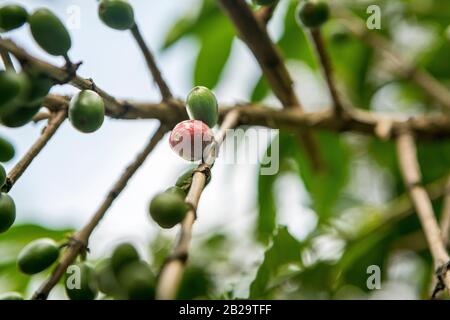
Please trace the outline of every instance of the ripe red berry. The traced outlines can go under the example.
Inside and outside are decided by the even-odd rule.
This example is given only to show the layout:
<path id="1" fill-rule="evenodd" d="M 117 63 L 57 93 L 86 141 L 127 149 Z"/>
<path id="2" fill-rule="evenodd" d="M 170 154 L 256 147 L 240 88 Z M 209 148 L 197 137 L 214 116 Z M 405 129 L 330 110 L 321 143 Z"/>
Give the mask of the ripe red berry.
<path id="1" fill-rule="evenodd" d="M 188 120 L 180 123 L 173 129 L 169 140 L 172 150 L 185 160 L 192 161 L 196 161 L 207 157 L 208 153 L 214 145 L 215 141 L 213 131 L 205 124 L 198 120 Z"/>

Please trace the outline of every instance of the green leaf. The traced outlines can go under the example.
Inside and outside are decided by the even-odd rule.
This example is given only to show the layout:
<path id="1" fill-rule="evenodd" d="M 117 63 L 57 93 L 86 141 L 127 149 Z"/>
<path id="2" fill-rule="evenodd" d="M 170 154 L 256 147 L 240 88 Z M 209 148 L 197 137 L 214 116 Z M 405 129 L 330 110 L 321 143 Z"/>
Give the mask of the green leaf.
<path id="1" fill-rule="evenodd" d="M 271 281 L 275 279 L 282 267 L 286 267 L 287 264 L 294 264 L 301 265 L 301 253 L 303 245 L 290 235 L 286 227 L 279 227 L 276 234 L 273 239 L 271 247 L 265 252 L 263 261 L 258 270 L 255 278 L 251 284 L 249 299 L 264 298 L 271 285 Z"/>
<path id="2" fill-rule="evenodd" d="M 361 108 L 368 109 L 371 98 L 375 90 L 373 86 L 368 80 L 369 71 L 372 64 L 373 49 L 358 40 L 352 38 L 346 41 L 339 42 L 333 41 L 328 41 L 328 38 L 325 38 L 325 42 L 330 45 L 326 46 L 335 71 L 337 81 L 344 84 L 347 92 L 357 107 Z"/>
<path id="3" fill-rule="evenodd" d="M 299 167 L 299 173 L 301 178 L 313 201 L 313 206 L 319 217 L 319 222 L 325 222 L 332 216 L 334 207 L 348 181 L 350 167 L 351 155 L 350 148 L 343 138 L 328 132 L 319 132 L 315 135 L 318 145 L 321 158 L 323 162 L 322 167 L 319 171 L 313 169 L 304 149 L 298 142 L 296 138 L 291 136 L 288 147 L 291 152 Z"/>
<path id="4" fill-rule="evenodd" d="M 332 293 L 335 289 L 337 285 L 337 272 L 334 264 L 323 261 L 320 261 L 300 271 L 293 279 L 298 285 L 298 289 L 293 298 L 308 299 L 329 299 Z"/>
<path id="5" fill-rule="evenodd" d="M 273 234 L 276 226 L 276 206 L 273 191 L 273 187 L 278 175 L 259 175 L 258 184 L 258 196 L 259 212 L 257 220 L 257 225 L 256 227 L 258 240 L 263 243 L 267 243 Z"/>
<path id="6" fill-rule="evenodd" d="M 215 30 L 211 32 L 201 35 L 201 48 L 197 58 L 194 74 L 194 85 L 202 85 L 213 89 L 217 84 L 230 54 L 234 36 L 234 31 L 230 23 L 224 16 L 222 16 L 217 18 L 208 25 L 208 30 Z"/>
<path id="7" fill-rule="evenodd" d="M 420 164 L 422 175 L 423 184 L 427 184 L 437 180 L 442 177 L 449 173 L 450 151 L 450 142 L 446 141 L 431 141 L 418 144 L 418 159 Z"/>
<path id="8" fill-rule="evenodd" d="M 162 49 L 166 49 L 174 45 L 177 41 L 193 32 L 195 24 L 195 21 L 193 21 L 192 17 L 183 17 L 174 23 L 174 24 L 169 30 L 165 37 Z"/>
<path id="9" fill-rule="evenodd" d="M 422 63 L 424 66 L 432 75 L 440 80 L 450 80 L 450 41 L 444 38 L 439 43 L 436 47 L 427 54 Z"/>
<path id="10" fill-rule="evenodd" d="M 209 33 L 209 27 L 214 20 L 219 17 L 221 13 L 215 0 L 203 0 L 201 8 L 196 15 L 192 15 L 191 12 L 177 20 L 171 27 L 167 33 L 165 39 L 162 50 L 169 48 L 182 38 L 191 35 L 197 37 Z"/>
<path id="11" fill-rule="evenodd" d="M 264 77 L 265 76 L 261 76 L 256 83 L 252 91 L 251 96 L 251 102 L 259 102 L 263 100 L 268 94 L 270 91 L 270 89 Z"/>
<path id="12" fill-rule="evenodd" d="M 276 204 L 272 189 L 274 184 L 280 173 L 287 172 L 297 172 L 303 182 L 313 201 L 313 207 L 319 217 L 319 223 L 325 222 L 331 217 L 334 212 L 334 208 L 348 181 L 349 175 L 351 156 L 350 149 L 344 139 L 327 132 L 320 132 L 315 135 L 323 161 L 322 170 L 317 171 L 312 168 L 310 161 L 296 136 L 285 132 L 281 132 L 279 138 L 279 152 L 280 170 L 276 175 L 270 176 L 260 175 L 258 182 L 258 190 L 259 212 L 257 219 L 257 237 L 260 242 L 265 243 L 269 240 L 275 229 L 276 223 Z M 292 166 L 293 161 L 297 166 Z"/>
<path id="13" fill-rule="evenodd" d="M 256 224 L 256 234 L 258 241 L 266 245 L 274 233 L 276 226 L 276 205 L 273 191 L 273 187 L 280 174 L 286 172 L 296 172 L 297 167 L 293 166 L 293 159 L 291 148 L 297 148 L 289 144 L 293 143 L 296 144 L 296 141 L 292 142 L 290 136 L 284 133 L 282 133 L 274 139 L 279 139 L 279 155 L 269 154 L 272 150 L 271 144 L 266 151 L 265 156 L 270 156 L 272 161 L 274 156 L 279 156 L 279 161 L 280 165 L 279 170 L 275 175 L 258 175 L 258 196 L 259 212 Z M 268 159 L 264 159 L 263 163 L 268 163 Z"/>
<path id="14" fill-rule="evenodd" d="M 384 265 L 390 253 L 389 248 L 390 241 L 387 237 L 385 232 L 377 232 L 363 238 L 358 238 L 357 241 L 353 241 L 347 244 L 344 253 L 336 267 L 340 276 L 338 281 L 343 285 L 351 284 L 365 291 L 369 290 L 366 283 L 368 277 L 367 268 L 372 265 L 378 266 L 383 272 L 384 268 Z"/>

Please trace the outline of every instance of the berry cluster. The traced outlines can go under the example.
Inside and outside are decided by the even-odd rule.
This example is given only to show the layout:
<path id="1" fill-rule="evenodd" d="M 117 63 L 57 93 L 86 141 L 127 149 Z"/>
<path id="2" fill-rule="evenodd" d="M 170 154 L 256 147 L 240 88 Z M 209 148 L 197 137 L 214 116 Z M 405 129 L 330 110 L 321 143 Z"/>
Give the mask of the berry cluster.
<path id="1" fill-rule="evenodd" d="M 218 104 L 215 96 L 208 88 L 202 87 L 194 87 L 188 95 L 186 103 L 187 112 L 191 120 L 184 121 L 176 125 L 170 136 L 169 142 L 172 149 L 181 157 L 189 161 L 196 161 L 204 159 L 214 146 L 215 142 L 213 133 L 210 127 L 215 126 L 218 120 Z M 180 223 L 184 218 L 190 207 L 185 202 L 185 198 L 191 186 L 194 169 L 190 169 L 178 179 L 176 185 L 155 196 L 150 203 L 149 210 L 151 216 L 156 223 L 163 228 L 171 228 Z"/>

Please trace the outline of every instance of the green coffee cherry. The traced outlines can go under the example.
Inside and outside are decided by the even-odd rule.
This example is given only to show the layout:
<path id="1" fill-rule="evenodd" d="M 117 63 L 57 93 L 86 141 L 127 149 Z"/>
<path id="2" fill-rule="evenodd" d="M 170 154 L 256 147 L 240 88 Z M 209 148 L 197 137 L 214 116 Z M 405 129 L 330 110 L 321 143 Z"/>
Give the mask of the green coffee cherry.
<path id="1" fill-rule="evenodd" d="M 253 3 L 260 6 L 271 6 L 275 4 L 278 0 L 253 0 Z"/>
<path id="2" fill-rule="evenodd" d="M 14 292 L 8 292 L 0 295 L 0 300 L 24 300 L 22 295 L 20 293 Z"/>
<path id="3" fill-rule="evenodd" d="M 152 200 L 149 208 L 150 214 L 153 219 L 157 224 L 163 228 L 171 228 L 182 221 L 186 215 L 188 210 L 188 206 L 180 196 L 172 193 L 162 192 L 164 193 L 157 194 Z"/>
<path id="4" fill-rule="evenodd" d="M 2 233 L 8 230 L 13 224 L 15 220 L 16 216 L 16 211 L 15 204 L 13 200 L 8 194 L 4 193 L 0 193 L 0 233 Z"/>
<path id="5" fill-rule="evenodd" d="M 34 105 L 42 103 L 44 99 L 47 95 L 54 84 L 53 80 L 46 76 L 41 74 L 29 74 L 30 85 L 27 93 L 24 98 L 25 103 L 26 102 L 27 106 L 31 107 Z"/>
<path id="6" fill-rule="evenodd" d="M 207 88 L 201 86 L 197 86 L 192 89 L 188 95 L 186 103 L 187 107 L 187 111 L 189 116 L 191 120 L 199 120 L 201 121 L 211 128 L 217 124 L 218 118 L 218 104 L 214 93 Z"/>
<path id="7" fill-rule="evenodd" d="M 11 160 L 14 156 L 15 155 L 15 151 L 14 147 L 9 141 L 4 138 L 0 136 L 0 162 L 7 162 Z"/>
<path id="8" fill-rule="evenodd" d="M 0 189 L 5 184 L 7 175 L 5 170 L 3 166 L 1 164 L 0 167 Z"/>
<path id="9" fill-rule="evenodd" d="M 15 128 L 20 127 L 30 122 L 33 118 L 38 112 L 41 108 L 41 103 L 36 105 L 30 105 L 32 106 L 25 105 L 16 109 L 6 113 L 0 116 L 0 122 L 4 125 L 11 128 Z"/>
<path id="10" fill-rule="evenodd" d="M 104 119 L 105 109 L 103 100 L 96 92 L 89 90 L 83 90 L 73 97 L 70 103 L 69 110 L 69 119 L 74 127 L 80 131 L 84 133 L 90 133 L 95 131 L 99 129 L 103 123 Z"/>
<path id="11" fill-rule="evenodd" d="M 177 300 L 190 300 L 202 298 L 205 298 L 210 291 L 212 286 L 212 282 L 209 274 L 203 268 L 192 266 L 187 268 L 183 276 L 177 296 Z"/>
<path id="12" fill-rule="evenodd" d="M 178 196 L 182 199 L 184 199 L 186 197 L 187 193 L 181 188 L 177 186 L 174 186 L 169 188 L 164 192 L 167 193 L 173 194 Z"/>
<path id="13" fill-rule="evenodd" d="M 124 243 L 117 246 L 114 251 L 111 258 L 111 265 L 113 270 L 116 274 L 123 268 L 127 265 L 133 262 L 140 260 L 139 254 L 133 245 L 129 243 Z"/>
<path id="14" fill-rule="evenodd" d="M 315 2 L 311 1 L 305 1 L 301 2 L 297 8 L 296 14 L 297 22 L 306 27 L 311 28 L 315 28 L 319 27 L 323 24 L 328 20 L 330 14 L 328 5 L 326 2 L 320 1 Z"/>
<path id="15" fill-rule="evenodd" d="M 28 13 L 22 6 L 16 5 L 5 5 L 0 8 L 0 31 L 4 31 L 4 32 L 19 28 L 26 23 L 28 17 Z"/>
<path id="16" fill-rule="evenodd" d="M 15 103 L 23 97 L 28 90 L 29 86 L 29 82 L 27 77 L 22 73 L 17 73 L 10 71 L 0 71 L 0 115 L 11 111 L 16 107 Z"/>
<path id="17" fill-rule="evenodd" d="M 100 262 L 95 268 L 95 272 L 97 279 L 98 289 L 105 294 L 112 296 L 116 296 L 120 295 L 121 291 L 111 264 L 111 259 L 105 259 Z"/>
<path id="18" fill-rule="evenodd" d="M 196 166 L 184 172 L 177 180 L 175 186 L 179 187 L 180 188 L 186 192 L 189 190 L 192 183 L 193 176 L 194 172 L 197 168 Z M 208 185 L 209 184 L 211 180 L 211 176 L 208 176 L 207 178 L 206 185 Z"/>
<path id="19" fill-rule="evenodd" d="M 97 297 L 98 293 L 98 289 L 97 280 L 93 267 L 89 264 L 85 262 L 80 263 L 74 266 L 79 268 L 79 272 L 77 271 L 73 273 L 66 273 L 65 288 L 66 293 L 70 300 L 93 300 Z M 80 277 L 77 281 L 76 277 Z"/>
<path id="20" fill-rule="evenodd" d="M 131 28 L 135 25 L 134 14 L 132 6 L 125 0 L 101 0 L 98 13 L 100 18 L 105 24 L 111 28 L 118 30 L 127 30 Z"/>
<path id="21" fill-rule="evenodd" d="M 154 299 L 155 295 L 155 277 L 149 266 L 145 262 L 141 261 L 136 261 L 130 264 L 129 264 L 123 268 L 120 272 L 118 276 L 118 282 L 130 300 L 150 300 Z"/>
<path id="22" fill-rule="evenodd" d="M 58 17 L 53 14 L 49 9 L 37 9 L 29 18 L 29 23 L 31 32 L 35 40 L 43 50 L 52 55 L 59 56 L 66 56 L 71 47 L 71 38 L 69 33 L 64 25 Z"/>
<path id="23" fill-rule="evenodd" d="M 46 238 L 42 238 L 31 242 L 22 249 L 19 254 L 17 262 L 19 270 L 24 273 L 29 275 L 38 273 L 46 269 L 52 265 L 58 258 L 59 254 L 59 248 L 57 244 L 51 239 Z"/>

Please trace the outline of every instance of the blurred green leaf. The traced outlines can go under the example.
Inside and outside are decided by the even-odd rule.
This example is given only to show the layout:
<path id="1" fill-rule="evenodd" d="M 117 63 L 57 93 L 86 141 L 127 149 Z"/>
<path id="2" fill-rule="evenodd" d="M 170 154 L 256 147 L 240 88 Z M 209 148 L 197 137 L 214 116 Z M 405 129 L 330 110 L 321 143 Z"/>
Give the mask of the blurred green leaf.
<path id="1" fill-rule="evenodd" d="M 346 92 L 354 102 L 355 106 L 360 108 L 367 109 L 371 98 L 375 90 L 368 80 L 368 76 L 372 63 L 373 49 L 367 46 L 363 43 L 353 38 L 351 38 L 345 41 L 329 41 L 329 37 L 325 37 L 325 42 L 328 44 L 327 49 L 329 52 L 331 60 L 335 70 L 336 78 L 338 83 L 342 83 L 346 87 Z"/>
<path id="2" fill-rule="evenodd" d="M 337 286 L 336 277 L 337 277 L 335 265 L 324 261 L 319 261 L 313 265 L 309 266 L 297 274 L 292 280 L 298 284 L 298 288 L 294 294 L 294 298 L 313 299 L 329 299 L 333 291 Z"/>
<path id="3" fill-rule="evenodd" d="M 345 249 L 344 254 L 336 266 L 336 271 L 339 275 L 339 282 L 347 284 L 351 284 L 365 291 L 369 290 L 366 283 L 368 277 L 367 268 L 373 265 L 380 267 L 381 271 L 385 270 L 384 265 L 390 252 L 389 247 L 390 242 L 386 235 L 386 232 L 377 232 L 363 238 L 359 238 L 355 241 L 348 243 Z"/>
<path id="4" fill-rule="evenodd" d="M 279 227 L 276 234 L 273 238 L 272 246 L 265 252 L 263 261 L 258 270 L 255 278 L 251 284 L 249 299 L 264 298 L 268 290 L 271 285 L 271 281 L 276 277 L 281 268 L 286 266 L 288 264 L 292 264 L 301 265 L 301 256 L 302 244 L 290 235 L 286 227 Z"/>
<path id="5" fill-rule="evenodd" d="M 199 12 L 196 14 L 192 14 L 192 12 L 188 12 L 185 16 L 183 16 L 173 24 L 165 36 L 165 40 L 163 45 L 163 49 L 169 48 L 184 37 L 191 36 L 198 37 L 210 31 L 211 30 L 206 28 L 220 15 L 220 11 L 214 0 L 203 0 Z"/>
<path id="6" fill-rule="evenodd" d="M 265 76 L 260 76 L 253 89 L 251 95 L 251 99 L 250 97 L 251 102 L 259 102 L 263 100 L 268 94 L 270 91 L 270 89 L 264 77 Z"/>
<path id="7" fill-rule="evenodd" d="M 234 30 L 227 18 L 223 16 L 219 16 L 208 25 L 209 30 L 215 30 L 215 32 L 204 33 L 201 37 L 201 47 L 196 62 L 194 74 L 194 85 L 202 85 L 213 89 L 217 84 L 230 54 L 234 36 Z"/>
<path id="8" fill-rule="evenodd" d="M 257 234 L 258 240 L 263 243 L 267 243 L 270 238 L 275 230 L 276 222 L 276 206 L 273 191 L 273 187 L 275 182 L 277 178 L 277 175 L 259 175 L 258 184 L 258 196 L 259 212 L 257 220 Z"/>
<path id="9" fill-rule="evenodd" d="M 183 276 L 177 298 L 179 300 L 190 300 L 204 298 L 212 291 L 213 285 L 210 274 L 208 273 L 206 269 L 196 266 L 188 266 Z"/>
<path id="10" fill-rule="evenodd" d="M 422 64 L 433 76 L 442 81 L 445 80 L 450 80 L 450 40 L 443 38 L 436 47 L 427 54 L 422 63 Z"/>
<path id="11" fill-rule="evenodd" d="M 314 208 L 319 216 L 319 222 L 325 222 L 333 215 L 333 208 L 347 183 L 349 176 L 351 153 L 350 149 L 343 138 L 332 134 L 328 132 L 321 132 L 315 135 L 319 147 L 319 151 L 322 161 L 322 168 L 317 171 L 311 165 L 302 146 L 297 142 L 295 137 L 291 137 L 289 144 L 284 147 L 289 148 L 299 167 L 299 173 L 301 178 L 313 201 Z"/>

